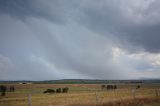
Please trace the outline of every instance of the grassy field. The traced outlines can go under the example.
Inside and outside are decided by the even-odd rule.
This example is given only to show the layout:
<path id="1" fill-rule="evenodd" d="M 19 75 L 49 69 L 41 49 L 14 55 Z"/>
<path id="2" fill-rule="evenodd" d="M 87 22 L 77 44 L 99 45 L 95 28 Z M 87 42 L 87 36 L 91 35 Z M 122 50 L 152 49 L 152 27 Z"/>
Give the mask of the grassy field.
<path id="1" fill-rule="evenodd" d="M 160 85 L 158 84 L 141 84 L 141 89 L 136 89 L 133 93 L 133 89 L 135 89 L 138 84 L 117 84 L 118 89 L 114 90 L 102 90 L 101 88 L 101 84 L 6 84 L 6 86 L 11 86 L 11 85 L 15 86 L 15 92 L 7 92 L 5 97 L 0 96 L 0 106 L 28 106 L 28 99 L 30 94 L 30 96 L 31 106 L 160 106 Z M 63 88 L 63 87 L 68 87 L 70 92 L 66 93 L 44 94 L 43 93 L 46 89 L 50 89 Z M 159 96 L 156 93 L 158 90 Z"/>

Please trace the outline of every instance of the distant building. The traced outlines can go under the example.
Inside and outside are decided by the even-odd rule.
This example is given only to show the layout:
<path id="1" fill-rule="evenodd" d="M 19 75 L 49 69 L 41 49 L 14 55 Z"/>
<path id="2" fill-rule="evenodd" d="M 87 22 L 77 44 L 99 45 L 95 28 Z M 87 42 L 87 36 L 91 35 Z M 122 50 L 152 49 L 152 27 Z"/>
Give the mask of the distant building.
<path id="1" fill-rule="evenodd" d="M 32 82 L 21 82 L 18 84 L 32 84 Z"/>

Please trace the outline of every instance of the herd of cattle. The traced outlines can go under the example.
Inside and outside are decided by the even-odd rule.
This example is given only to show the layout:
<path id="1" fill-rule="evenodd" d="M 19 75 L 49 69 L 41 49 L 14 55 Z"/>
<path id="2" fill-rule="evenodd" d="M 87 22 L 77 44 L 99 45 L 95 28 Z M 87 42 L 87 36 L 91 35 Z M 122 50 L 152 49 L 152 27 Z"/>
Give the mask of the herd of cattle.
<path id="1" fill-rule="evenodd" d="M 5 96 L 7 90 L 9 92 L 14 92 L 15 91 L 15 87 L 13 86 L 7 87 L 3 85 L 0 85 L 0 88 L 1 96 Z"/>
<path id="2" fill-rule="evenodd" d="M 69 89 L 69 88 L 66 87 L 64 88 L 50 89 L 45 90 L 43 93 L 67 93 Z M 8 87 L 3 85 L 0 85 L 0 88 L 1 96 L 5 96 L 7 90 L 9 92 L 14 92 L 15 91 L 15 87 L 13 86 Z M 117 89 L 117 85 L 101 85 L 101 89 L 104 90 L 113 90 Z M 137 85 L 136 89 L 139 89 L 140 87 L 140 85 Z"/>
<path id="3" fill-rule="evenodd" d="M 69 89 L 70 88 L 65 87 L 67 88 L 62 88 L 52 89 L 48 89 L 42 93 L 67 93 Z"/>
<path id="4" fill-rule="evenodd" d="M 6 94 L 6 92 L 14 92 L 15 91 L 15 87 L 13 86 L 9 86 L 9 87 L 2 85 L 0 85 L 0 88 L 1 96 L 5 96 Z M 65 87 L 67 88 L 62 88 L 52 89 L 48 89 L 43 92 L 44 93 L 67 93 L 69 89 L 70 88 Z"/>
<path id="5" fill-rule="evenodd" d="M 105 89 L 110 90 L 117 89 L 117 85 L 101 85 L 101 89 L 104 90 Z"/>
<path id="6" fill-rule="evenodd" d="M 101 89 L 103 90 L 107 89 L 105 90 L 112 90 L 117 89 L 117 85 L 101 85 Z M 140 85 L 137 85 L 135 89 L 139 89 L 140 87 Z"/>

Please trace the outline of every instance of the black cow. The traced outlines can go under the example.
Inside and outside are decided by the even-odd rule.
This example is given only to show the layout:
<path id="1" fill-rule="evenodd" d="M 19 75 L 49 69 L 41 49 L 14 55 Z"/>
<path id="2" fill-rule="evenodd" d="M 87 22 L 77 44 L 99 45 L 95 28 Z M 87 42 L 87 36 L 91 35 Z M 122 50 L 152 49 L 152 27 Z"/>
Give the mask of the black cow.
<path id="1" fill-rule="evenodd" d="M 47 90 L 42 93 L 55 93 L 55 90 L 53 89 L 47 89 Z"/>
<path id="2" fill-rule="evenodd" d="M 106 88 L 106 85 L 101 85 L 101 88 L 102 90 Z"/>
<path id="3" fill-rule="evenodd" d="M 0 87 L 1 96 L 5 96 L 7 88 L 6 86 L 2 85 Z"/>
<path id="4" fill-rule="evenodd" d="M 69 89 L 70 88 L 62 88 L 62 92 L 65 93 L 67 93 Z"/>
<path id="5" fill-rule="evenodd" d="M 56 93 L 61 93 L 61 91 L 62 93 L 61 88 L 57 88 L 59 89 L 56 89 Z"/>
<path id="6" fill-rule="evenodd" d="M 9 90 L 10 92 L 14 92 L 15 90 L 14 86 L 10 86 Z"/>
<path id="7" fill-rule="evenodd" d="M 137 85 L 136 89 L 139 89 L 140 87 L 140 85 Z"/>
<path id="8" fill-rule="evenodd" d="M 117 85 L 101 85 L 101 89 L 103 90 L 104 89 L 110 90 L 117 89 Z"/>

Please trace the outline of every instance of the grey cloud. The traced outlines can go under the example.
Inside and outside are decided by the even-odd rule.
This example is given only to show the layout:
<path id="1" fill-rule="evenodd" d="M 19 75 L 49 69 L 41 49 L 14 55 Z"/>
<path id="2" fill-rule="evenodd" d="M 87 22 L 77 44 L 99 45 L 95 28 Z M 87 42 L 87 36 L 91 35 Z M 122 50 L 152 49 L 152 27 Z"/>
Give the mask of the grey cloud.
<path id="1" fill-rule="evenodd" d="M 8 0 L 1 0 L 0 3 L 0 11 L 1 13 L 11 15 L 11 16 L 19 19 L 25 21 L 28 17 L 32 17 L 43 18 L 49 20 L 53 21 L 52 22 L 60 24 L 65 23 L 65 22 L 67 18 L 66 14 L 70 11 L 66 11 L 67 8 L 69 8 L 69 6 L 64 4 L 68 3 L 65 1 L 53 0 L 55 1 L 49 0 L 44 1 L 42 0 L 29 0 L 25 1 L 19 0 L 12 1 Z"/>
<path id="2" fill-rule="evenodd" d="M 159 28 L 160 30 L 160 25 L 155 25 L 157 26 L 153 26 L 145 27 L 147 26 L 140 27 L 136 27 L 127 31 L 125 37 L 126 35 L 129 40 L 130 42 L 131 40 L 131 44 L 133 44 L 137 46 L 139 45 L 143 47 L 143 49 L 144 47 L 146 51 L 153 52 L 157 53 L 160 52 L 159 42 L 160 40 L 159 34 L 160 32 Z M 128 35 L 130 36 L 127 36 Z"/>
<path id="3" fill-rule="evenodd" d="M 58 68 L 72 70 L 76 71 L 79 73 L 93 77 L 99 78 L 100 76 L 103 78 L 107 77 L 109 78 L 110 73 L 113 75 L 117 75 L 113 73 L 119 73 L 118 68 L 114 68 L 112 61 L 111 46 L 110 48 L 109 40 L 105 40 L 103 36 L 100 36 L 96 35 L 88 30 L 84 29 L 83 27 L 78 24 L 74 25 L 74 23 L 66 27 L 60 26 L 60 28 L 51 24 L 51 29 L 53 26 L 53 31 L 46 31 L 50 33 L 47 34 L 45 29 L 46 25 L 49 25 L 49 23 L 45 24 L 41 21 L 43 25 L 43 29 L 41 24 L 38 24 L 38 26 L 34 26 L 37 24 L 31 25 L 33 30 L 35 31 L 34 27 L 35 28 L 37 28 L 38 32 L 38 34 L 36 30 L 36 35 L 43 45 L 43 51 L 46 51 L 43 56 L 48 61 L 55 64 Z M 46 35 L 44 37 L 43 33 L 44 34 Z M 33 23 L 32 20 L 31 23 Z"/>
<path id="4" fill-rule="evenodd" d="M 8 68 L 12 68 L 14 66 L 10 59 L 8 57 L 2 56 L 0 53 L 0 71 L 2 71 L 2 72 L 7 70 Z"/>
<path id="5" fill-rule="evenodd" d="M 159 9 L 158 5 L 160 1 L 156 0 L 154 2 L 148 3 L 150 1 L 142 1 L 144 0 L 137 1 L 124 1 L 126 0 L 118 1 L 112 0 L 114 1 L 100 1 L 102 2 L 95 1 L 91 1 L 87 4 L 80 7 L 80 11 L 81 9 L 83 13 L 83 15 L 81 15 L 78 21 L 94 31 L 99 33 L 104 36 L 108 37 L 107 33 L 109 32 L 112 33 L 113 37 L 117 37 L 121 43 L 128 41 L 127 42 L 131 45 L 140 46 L 148 51 L 153 52 L 159 52 L 159 39 L 160 41 L 159 34 L 159 28 L 160 22 L 159 17 Z M 131 5 L 132 2 L 134 3 L 138 2 L 138 6 Z"/>
<path id="6" fill-rule="evenodd" d="M 16 75 L 20 79 L 31 79 L 35 80 L 69 78 L 70 75 L 75 76 L 71 78 L 86 78 L 109 79 L 135 78 L 137 76 L 131 75 L 132 70 L 144 70 L 150 68 L 154 68 L 150 64 L 143 61 L 134 61 L 130 59 L 125 60 L 125 56 L 118 60 L 114 60 L 112 48 L 115 47 L 120 47 L 132 52 L 138 52 L 142 49 L 151 52 L 159 52 L 159 36 L 158 38 L 159 30 L 159 19 L 156 20 L 158 11 L 158 6 L 154 7 L 157 2 L 147 3 L 145 1 L 141 0 L 141 2 L 133 0 L 129 1 L 124 0 L 120 1 L 113 0 L 111 1 L 93 1 L 89 0 L 79 1 L 59 1 L 39 0 L 27 1 L 17 0 L 15 1 L 1 0 L 0 7 L 0 54 L 5 55 L 12 60 L 15 65 L 14 73 L 3 76 L 9 79 L 16 79 Z M 132 5 L 131 1 L 142 5 L 142 6 Z M 150 19 L 156 19 L 148 23 L 147 23 Z M 156 15 L 152 15 L 154 11 Z"/>
<path id="7" fill-rule="evenodd" d="M 3 55 L 0 54 L 0 72 L 1 74 L 0 75 L 1 79 L 5 79 L 5 77 L 6 77 L 8 73 L 13 73 L 13 71 L 9 71 L 9 70 L 13 70 L 14 66 L 14 65 L 11 60 L 7 57 Z"/>

